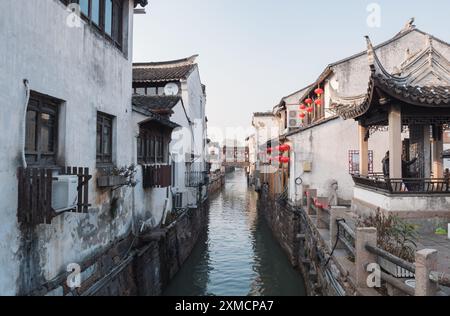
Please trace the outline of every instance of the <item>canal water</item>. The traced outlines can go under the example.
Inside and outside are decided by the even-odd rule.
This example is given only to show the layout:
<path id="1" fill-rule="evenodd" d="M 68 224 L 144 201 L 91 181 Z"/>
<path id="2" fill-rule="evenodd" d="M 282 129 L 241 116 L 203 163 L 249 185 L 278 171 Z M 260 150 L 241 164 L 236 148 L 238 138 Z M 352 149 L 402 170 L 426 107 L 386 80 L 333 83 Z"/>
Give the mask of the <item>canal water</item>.
<path id="1" fill-rule="evenodd" d="M 243 170 L 239 169 L 235 172 L 227 175 L 225 189 L 211 197 L 208 228 L 199 241 L 192 254 L 166 290 L 164 295 L 171 296 L 300 296 L 306 295 L 302 278 L 299 272 L 292 268 L 284 252 L 274 238 L 262 215 L 257 213 L 257 196 L 255 192 L 247 189 L 246 176 Z"/>

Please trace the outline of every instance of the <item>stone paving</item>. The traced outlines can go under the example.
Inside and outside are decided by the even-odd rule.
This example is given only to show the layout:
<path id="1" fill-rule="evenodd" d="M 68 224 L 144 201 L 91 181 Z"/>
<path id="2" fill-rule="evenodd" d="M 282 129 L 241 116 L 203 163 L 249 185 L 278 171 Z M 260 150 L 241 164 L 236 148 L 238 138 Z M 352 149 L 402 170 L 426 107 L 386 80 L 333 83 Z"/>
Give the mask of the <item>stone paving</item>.
<path id="1" fill-rule="evenodd" d="M 434 234 L 429 235 L 421 235 L 419 239 L 418 248 L 421 249 L 434 249 L 438 251 L 438 272 L 450 273 L 450 240 L 445 236 Z"/>

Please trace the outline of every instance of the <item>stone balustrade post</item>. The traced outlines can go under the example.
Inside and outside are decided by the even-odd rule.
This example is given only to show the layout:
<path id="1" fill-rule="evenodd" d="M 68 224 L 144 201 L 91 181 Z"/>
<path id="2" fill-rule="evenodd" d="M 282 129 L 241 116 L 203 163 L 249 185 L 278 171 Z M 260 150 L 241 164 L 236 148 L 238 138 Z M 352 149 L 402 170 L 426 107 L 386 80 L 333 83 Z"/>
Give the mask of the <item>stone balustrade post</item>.
<path id="1" fill-rule="evenodd" d="M 415 264 L 416 268 L 415 277 L 416 281 L 415 296 L 435 296 L 437 292 L 438 288 L 437 283 L 430 280 L 430 271 L 437 271 L 437 266 L 438 260 L 437 251 L 432 249 L 424 249 L 417 252 L 415 258 Z"/>
<path id="2" fill-rule="evenodd" d="M 307 201 L 306 210 L 308 215 L 312 215 L 314 214 L 312 206 L 314 202 L 314 200 L 317 196 L 317 190 L 315 189 L 309 189 L 306 191 L 307 197 Z"/>
<path id="3" fill-rule="evenodd" d="M 340 249 L 344 248 L 342 242 L 338 242 L 338 225 L 337 220 L 341 219 L 345 219 L 346 212 L 346 208 L 338 207 L 331 207 L 330 210 L 330 247 L 333 248 L 337 241 L 337 244 L 336 249 Z M 340 233 L 342 236 L 345 232 L 341 229 L 340 228 Z"/>
<path id="4" fill-rule="evenodd" d="M 360 227 L 356 229 L 355 251 L 356 279 L 356 283 L 358 288 L 368 288 L 368 279 L 370 274 L 367 270 L 367 266 L 373 263 L 377 263 L 377 256 L 373 254 L 366 250 L 366 245 L 369 245 L 375 247 L 377 246 L 377 229 L 372 227 L 368 228 L 364 227 Z"/>
<path id="5" fill-rule="evenodd" d="M 315 199 L 316 204 L 315 204 L 317 212 L 317 228 L 320 229 L 326 229 L 327 227 L 326 223 L 325 222 L 326 216 L 326 212 L 324 208 L 328 207 L 328 202 L 326 198 L 320 197 Z"/>

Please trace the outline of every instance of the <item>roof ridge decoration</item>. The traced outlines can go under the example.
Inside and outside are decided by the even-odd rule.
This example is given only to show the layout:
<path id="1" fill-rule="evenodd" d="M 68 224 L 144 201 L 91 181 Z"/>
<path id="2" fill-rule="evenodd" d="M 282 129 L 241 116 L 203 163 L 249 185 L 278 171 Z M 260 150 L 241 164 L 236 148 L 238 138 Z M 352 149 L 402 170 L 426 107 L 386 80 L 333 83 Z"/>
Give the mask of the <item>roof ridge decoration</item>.
<path id="1" fill-rule="evenodd" d="M 380 72 L 389 75 L 382 65 L 377 56 L 373 45 L 368 35 L 365 37 L 367 44 L 367 55 L 369 64 L 372 74 L 368 84 L 368 91 L 364 94 L 353 96 L 342 96 L 329 84 L 330 94 L 330 100 L 331 110 L 345 119 L 353 118 L 361 115 L 367 112 L 370 106 L 370 100 L 372 97 L 374 90 L 374 82 L 372 79 L 375 74 Z"/>
<path id="2" fill-rule="evenodd" d="M 424 50 L 404 66 L 403 72 L 399 75 L 395 75 L 391 74 L 385 69 L 377 55 L 370 38 L 366 35 L 367 47 L 367 53 L 371 74 L 367 93 L 364 95 L 345 97 L 340 95 L 330 86 L 330 103 L 333 110 L 339 115 L 345 119 L 356 118 L 366 113 L 369 109 L 375 88 L 382 90 L 387 96 L 396 98 L 410 104 L 432 107 L 445 106 L 450 105 L 450 71 L 445 68 L 450 68 L 450 62 L 441 54 L 434 49 L 431 36 L 427 37 L 428 45 Z M 418 85 L 421 82 L 431 74 L 436 78 L 432 85 Z M 426 62 L 419 63 L 424 57 Z M 446 64 L 444 67 L 442 63 Z"/>

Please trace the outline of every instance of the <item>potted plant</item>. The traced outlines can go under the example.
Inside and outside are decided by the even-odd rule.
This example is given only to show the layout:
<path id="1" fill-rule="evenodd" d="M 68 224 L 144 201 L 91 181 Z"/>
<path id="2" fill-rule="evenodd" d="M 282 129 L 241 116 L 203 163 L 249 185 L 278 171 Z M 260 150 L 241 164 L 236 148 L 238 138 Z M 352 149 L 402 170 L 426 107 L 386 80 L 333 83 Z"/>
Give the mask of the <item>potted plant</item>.
<path id="1" fill-rule="evenodd" d="M 417 249 L 417 242 L 418 236 L 415 225 L 410 224 L 396 216 L 391 214 L 387 215 L 384 214 L 378 209 L 375 214 L 364 219 L 360 219 L 358 225 L 365 227 L 375 227 L 377 230 L 377 243 L 378 247 L 406 261 L 413 263 L 415 259 L 415 253 Z M 378 262 L 383 269 L 392 275 L 399 278 L 407 278 L 414 277 L 414 274 L 407 270 L 391 262 L 380 257 L 378 257 Z"/>

